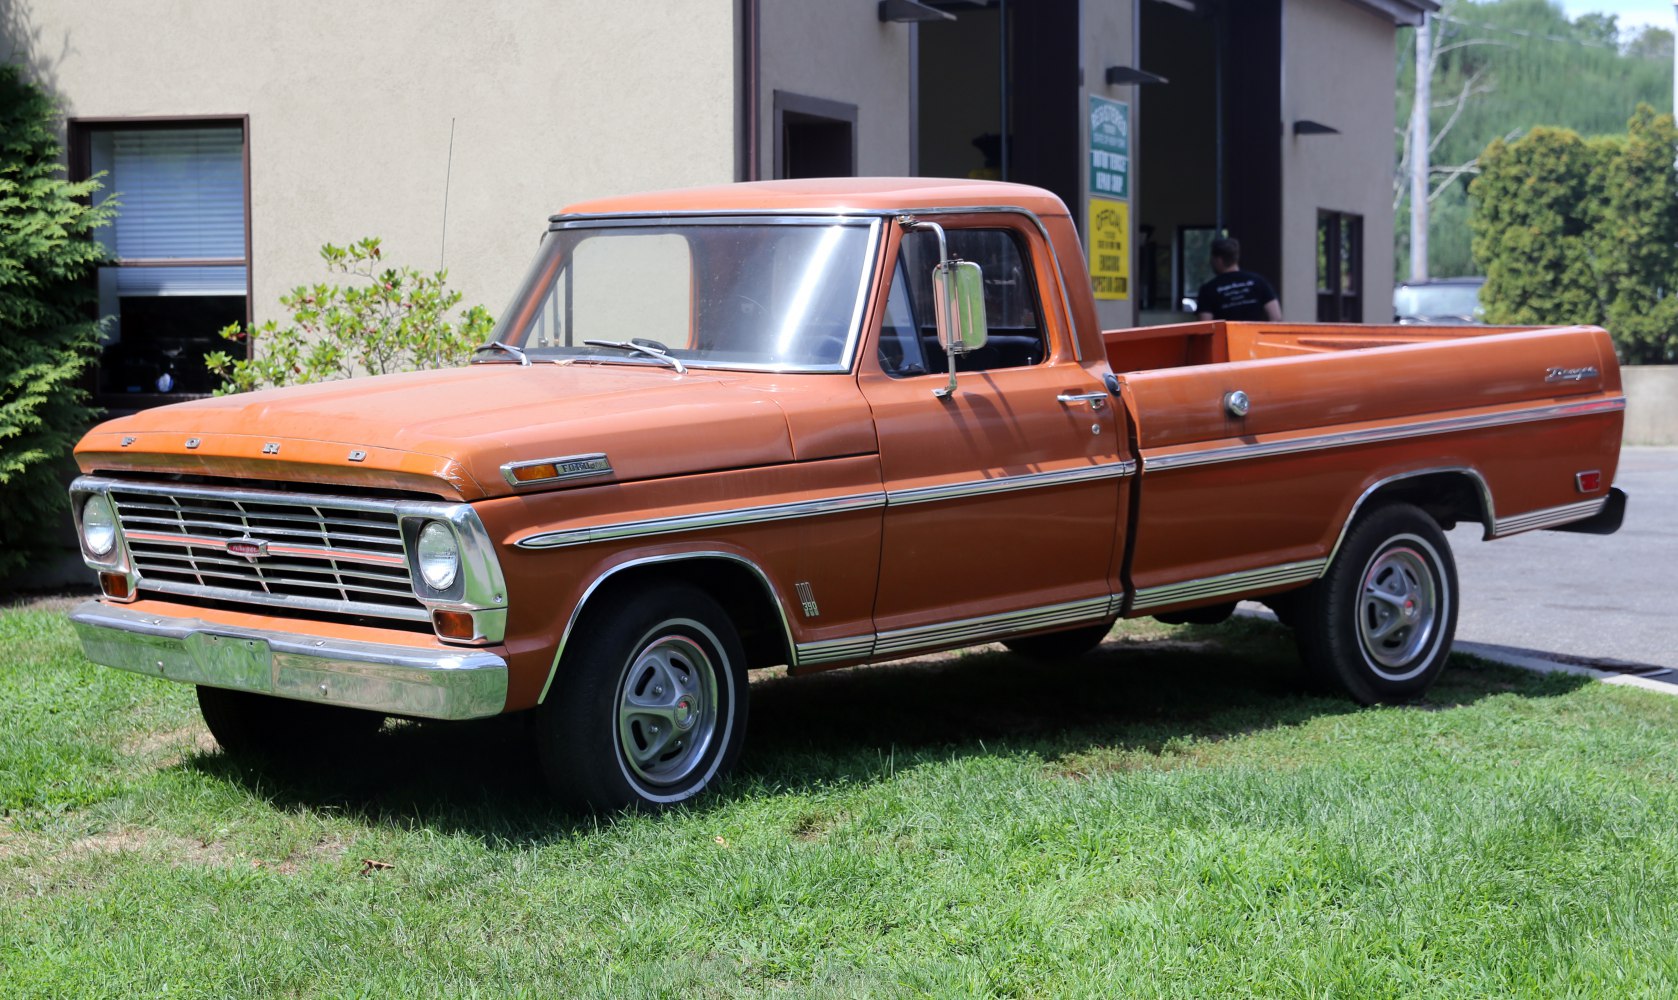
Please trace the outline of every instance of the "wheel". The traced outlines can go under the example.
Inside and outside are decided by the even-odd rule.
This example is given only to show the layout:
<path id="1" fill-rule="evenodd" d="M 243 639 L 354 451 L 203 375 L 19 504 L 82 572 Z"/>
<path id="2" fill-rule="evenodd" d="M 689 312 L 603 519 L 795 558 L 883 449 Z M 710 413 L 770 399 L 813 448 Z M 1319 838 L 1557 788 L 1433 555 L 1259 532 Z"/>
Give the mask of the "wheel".
<path id="1" fill-rule="evenodd" d="M 578 636 L 565 651 L 553 689 L 537 713 L 536 730 L 541 765 L 551 789 L 568 802 L 598 810 L 659 809 L 693 798 L 713 786 L 732 767 L 742 744 L 747 721 L 748 689 L 744 652 L 734 626 L 720 606 L 703 592 L 688 585 L 666 584 L 641 592 L 619 591 L 600 604 L 601 615 L 579 625 Z"/>
<path id="2" fill-rule="evenodd" d="M 1441 672 L 1450 650 L 1457 618 L 1457 574 L 1449 546 L 1440 526 L 1420 508 L 1407 504 L 1392 504 L 1376 509 L 1353 525 L 1325 576 L 1302 593 L 1297 608 L 1296 634 L 1302 658 L 1313 676 L 1336 685 L 1362 704 L 1402 702 L 1420 696 Z"/>
<path id="3" fill-rule="evenodd" d="M 1055 662 L 1078 657 L 1100 645 L 1112 629 L 1113 622 L 1078 627 L 1056 632 L 1005 640 L 1003 644 L 1012 652 L 1031 659 L 1046 662 Z"/>
<path id="4" fill-rule="evenodd" d="M 201 714 L 215 741 L 228 753 L 267 756 L 309 756 L 339 751 L 375 734 L 386 718 L 380 713 L 199 685 L 196 690 Z"/>

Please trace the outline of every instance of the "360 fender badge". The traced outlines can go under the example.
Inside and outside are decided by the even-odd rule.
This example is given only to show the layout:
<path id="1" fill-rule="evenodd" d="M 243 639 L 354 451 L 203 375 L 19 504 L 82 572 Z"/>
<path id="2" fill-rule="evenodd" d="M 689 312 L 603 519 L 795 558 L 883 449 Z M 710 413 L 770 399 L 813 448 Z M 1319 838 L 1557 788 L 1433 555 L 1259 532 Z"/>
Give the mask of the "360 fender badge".
<path id="1" fill-rule="evenodd" d="M 268 542 L 264 540 L 244 537 L 230 540 L 225 543 L 225 550 L 231 555 L 238 556 L 252 562 L 268 556 Z"/>
<path id="2" fill-rule="evenodd" d="M 1596 366 L 1583 366 L 1574 368 L 1554 367 L 1547 368 L 1544 380 L 1547 383 L 1553 383 L 1571 381 L 1580 381 L 1597 378 L 1601 374 Z"/>

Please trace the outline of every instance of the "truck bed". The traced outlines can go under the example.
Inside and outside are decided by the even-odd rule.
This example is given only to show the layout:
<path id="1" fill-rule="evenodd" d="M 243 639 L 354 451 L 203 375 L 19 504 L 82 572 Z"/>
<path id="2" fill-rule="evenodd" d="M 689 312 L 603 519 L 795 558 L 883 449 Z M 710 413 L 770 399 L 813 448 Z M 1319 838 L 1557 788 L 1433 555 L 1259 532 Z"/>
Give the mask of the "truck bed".
<path id="1" fill-rule="evenodd" d="M 1607 489 L 1583 483 L 1611 484 L 1625 402 L 1608 334 L 1596 327 L 1532 328 L 1319 325 L 1211 322 L 1103 332 L 1103 342 L 1128 415 L 1142 475 L 1133 531 L 1132 576 L 1139 608 L 1180 598 L 1187 581 L 1239 579 L 1283 566 L 1310 580 L 1332 552 L 1358 498 L 1396 478 L 1430 475 L 1468 485 L 1464 508 L 1494 537 L 1588 516 L 1603 507 Z"/>
<path id="2" fill-rule="evenodd" d="M 1115 373 L 1253 360 L 1446 341 L 1525 331 L 1528 327 L 1296 324 L 1211 321 L 1107 330 L 1101 332 L 1109 361 Z"/>

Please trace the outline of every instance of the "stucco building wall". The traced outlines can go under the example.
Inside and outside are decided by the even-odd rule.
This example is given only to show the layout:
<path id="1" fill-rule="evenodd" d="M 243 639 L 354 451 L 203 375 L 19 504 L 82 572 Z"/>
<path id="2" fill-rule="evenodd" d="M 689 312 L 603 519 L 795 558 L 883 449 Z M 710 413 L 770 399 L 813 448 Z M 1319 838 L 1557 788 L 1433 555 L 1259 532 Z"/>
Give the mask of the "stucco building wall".
<path id="1" fill-rule="evenodd" d="M 547 216 L 572 199 L 638 190 L 733 180 L 734 5 L 638 0 L 634 17 L 587 0 L 552 0 L 539 4 L 464 4 L 440 0 L 289 0 L 282 4 L 201 0 L 33 0 L 17 18 L 26 29 L 0 42 L 54 93 L 68 117 L 249 115 L 253 312 L 258 321 L 281 314 L 277 297 L 295 284 L 324 279 L 317 247 L 370 235 L 383 236 L 387 261 L 430 269 L 442 261 L 465 298 L 499 313 L 532 254 Z"/>
<path id="2" fill-rule="evenodd" d="M 1366 323 L 1391 321 L 1393 222 L 1390 185 L 1394 170 L 1393 130 L 1396 95 L 1393 76 L 1396 29 L 1390 19 L 1341 0 L 1284 0 L 1282 31 L 1282 223 L 1283 269 L 1278 290 L 1287 321 L 1316 320 L 1316 230 L 1318 209 L 1354 213 L 1363 219 L 1363 318 Z M 1338 135 L 1294 135 L 1291 124 L 1303 118 L 1338 128 Z"/>
<path id="3" fill-rule="evenodd" d="M 759 177 L 774 177 L 774 91 L 780 90 L 818 99 L 853 105 L 857 107 L 856 162 L 858 175 L 902 176 L 911 173 L 911 25 L 879 22 L 873 4 L 760 2 L 760 20 Z"/>

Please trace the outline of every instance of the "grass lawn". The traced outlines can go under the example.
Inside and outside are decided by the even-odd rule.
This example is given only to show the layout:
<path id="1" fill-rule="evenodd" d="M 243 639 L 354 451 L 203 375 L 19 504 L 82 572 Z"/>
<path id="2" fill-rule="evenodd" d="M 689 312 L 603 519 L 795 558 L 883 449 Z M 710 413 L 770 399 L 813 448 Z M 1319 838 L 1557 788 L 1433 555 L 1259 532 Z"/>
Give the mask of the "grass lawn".
<path id="1" fill-rule="evenodd" d="M 309 775 L 265 771 L 218 753 L 198 722 L 191 688 L 86 664 L 58 605 L 0 611 L 0 996 L 995 996 L 1622 997 L 1678 994 L 1678 698 L 1456 659 L 1425 705 L 1372 710 L 1300 693 L 1287 633 L 1255 620 L 1206 629 L 1127 623 L 1095 655 L 1049 667 L 988 651 L 799 679 L 758 678 L 742 771 L 715 797 L 668 815 L 598 820 L 565 816 L 544 804 L 519 720 L 389 727 L 374 752 Z"/>

